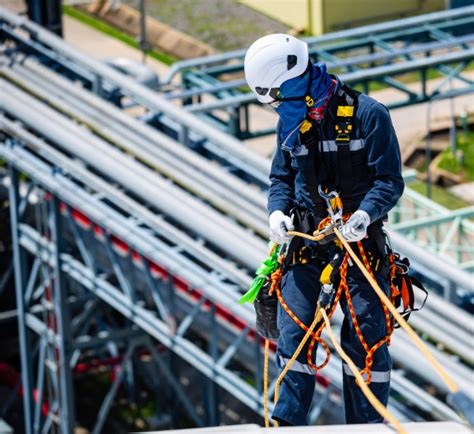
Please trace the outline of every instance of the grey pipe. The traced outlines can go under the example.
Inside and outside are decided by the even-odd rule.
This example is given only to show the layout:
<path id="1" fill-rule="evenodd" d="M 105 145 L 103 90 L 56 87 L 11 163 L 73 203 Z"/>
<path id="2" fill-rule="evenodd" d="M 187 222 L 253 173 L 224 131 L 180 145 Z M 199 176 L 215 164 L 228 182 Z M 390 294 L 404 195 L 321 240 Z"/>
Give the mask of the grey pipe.
<path id="1" fill-rule="evenodd" d="M 242 147 L 240 141 L 216 129 L 212 128 L 202 120 L 176 106 L 158 94 L 139 84 L 108 66 L 83 54 L 76 48 L 72 48 L 60 38 L 25 18 L 14 14 L 4 8 L 0 8 L 0 18 L 14 25 L 34 34 L 36 40 L 52 48 L 59 54 L 79 64 L 97 76 L 120 87 L 123 93 L 131 97 L 153 111 L 164 113 L 174 119 L 186 128 L 206 138 L 220 147 L 231 153 L 242 162 L 252 167 L 259 173 L 269 174 L 270 165 L 268 160 Z"/>
<path id="2" fill-rule="evenodd" d="M 4 81 L 3 86 L 4 92 L 7 96 L 4 100 L 4 109 L 51 140 L 75 153 L 96 169 L 109 176 L 155 206 L 163 210 L 192 231 L 198 231 L 202 236 L 229 253 L 250 268 L 256 268 L 262 257 L 261 252 L 266 250 L 265 243 L 250 236 L 249 232 L 232 224 L 225 218 L 163 179 L 156 173 L 98 139 L 79 127 L 10 85 Z M 238 239 L 238 243 L 232 243 L 232 239 Z M 233 249 L 228 249 L 233 244 Z"/>
<path id="3" fill-rule="evenodd" d="M 123 112 L 119 109 L 88 91 L 75 86 L 68 80 L 40 64 L 27 58 L 21 65 L 15 63 L 11 68 L 16 71 L 17 69 L 31 71 L 29 78 L 33 79 L 38 78 L 37 83 L 46 86 L 50 92 L 57 94 L 64 90 L 63 96 L 69 97 L 69 101 L 83 101 L 88 110 L 96 109 L 96 112 L 101 112 L 101 121 L 109 119 L 117 122 L 113 125 L 121 124 L 148 141 L 198 170 L 203 171 L 209 176 L 218 181 L 231 191 L 238 193 L 252 204 L 264 209 L 266 208 L 266 196 L 261 192 L 249 188 L 248 184 L 214 164 L 207 159 L 190 150 L 161 132 L 143 123 Z M 45 80 L 40 80 L 41 76 Z"/>
<path id="4" fill-rule="evenodd" d="M 31 89 L 33 93 L 65 112 L 87 124 L 100 134 L 105 137 L 125 151 L 135 156 L 140 160 L 155 168 L 166 176 L 196 195 L 201 197 L 216 207 L 240 221 L 263 236 L 267 235 L 266 211 L 258 208 L 246 198 L 244 193 L 252 194 L 248 185 L 243 192 L 229 191 L 223 183 L 231 176 L 217 166 L 221 173 L 214 179 L 202 172 L 212 164 L 207 160 L 203 159 L 203 167 L 191 167 L 179 158 L 170 154 L 177 143 L 169 139 L 162 144 L 163 148 L 168 145 L 169 152 L 159 148 L 155 144 L 139 137 L 120 123 L 111 121 L 109 117 L 91 108 L 85 110 L 78 96 L 71 107 L 68 103 L 72 96 L 59 96 L 50 89 L 36 86 L 34 75 L 26 72 L 23 68 L 15 68 L 14 71 L 3 69 L 3 73 L 21 84 L 23 88 Z M 59 88 L 59 94 L 68 90 Z M 255 195 L 264 195 L 260 192 L 254 191 Z"/>
<path id="5" fill-rule="evenodd" d="M 84 182 L 91 188 L 107 197 L 122 209 L 157 231 L 156 232 L 172 239 L 188 252 L 201 260 L 205 260 L 213 268 L 228 276 L 230 281 L 234 280 L 242 287 L 247 287 L 252 279 L 243 271 L 230 262 L 206 248 L 202 244 L 176 228 L 161 217 L 152 212 L 109 183 L 91 172 L 80 163 L 69 158 L 23 128 L 17 123 L 10 121 L 0 114 L 0 129 L 24 142 L 29 147 L 56 166 L 65 170 L 76 179 Z"/>
<path id="6" fill-rule="evenodd" d="M 458 307 L 452 303 L 447 302 L 443 297 L 439 296 L 435 293 L 431 293 L 428 300 L 427 307 L 432 310 L 438 315 L 446 318 L 460 330 L 462 330 L 466 333 L 471 336 L 474 330 L 474 316 L 466 311 Z"/>
<path id="7" fill-rule="evenodd" d="M 466 272 L 451 264 L 447 263 L 435 255 L 428 252 L 424 249 L 395 231 L 388 230 L 389 235 L 393 245 L 396 250 L 401 252 L 405 256 L 407 256 L 426 268 L 435 270 L 436 274 L 441 276 L 456 284 L 457 287 L 473 292 L 474 292 L 474 282 L 472 277 Z"/>

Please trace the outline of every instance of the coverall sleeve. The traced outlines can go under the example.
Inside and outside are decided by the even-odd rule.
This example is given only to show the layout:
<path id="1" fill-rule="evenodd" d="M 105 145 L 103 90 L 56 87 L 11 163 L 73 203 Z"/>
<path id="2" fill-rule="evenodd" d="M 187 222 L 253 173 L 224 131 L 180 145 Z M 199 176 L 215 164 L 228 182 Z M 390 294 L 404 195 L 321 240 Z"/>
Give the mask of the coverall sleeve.
<path id="1" fill-rule="evenodd" d="M 365 147 L 367 154 L 367 160 L 370 176 L 371 187 L 358 208 L 367 212 L 372 222 L 384 217 L 395 205 L 402 194 L 404 189 L 404 182 L 402 176 L 401 160 L 399 144 L 388 109 L 383 105 L 375 101 L 368 108 L 361 118 L 362 124 L 362 131 L 365 138 Z"/>
<path id="2" fill-rule="evenodd" d="M 287 215 L 293 206 L 295 196 L 294 192 L 295 172 L 291 165 L 291 157 L 289 152 L 283 151 L 278 143 L 277 145 L 277 149 L 273 158 L 270 175 L 270 183 L 268 203 L 268 210 L 269 214 L 277 210 L 281 211 Z"/>

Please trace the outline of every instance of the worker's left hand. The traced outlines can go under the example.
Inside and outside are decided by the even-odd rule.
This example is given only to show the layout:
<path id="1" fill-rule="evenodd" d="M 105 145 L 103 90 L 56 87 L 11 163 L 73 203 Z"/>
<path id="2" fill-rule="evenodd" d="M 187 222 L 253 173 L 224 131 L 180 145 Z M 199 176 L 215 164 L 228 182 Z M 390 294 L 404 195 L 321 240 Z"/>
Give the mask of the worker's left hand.
<path id="1" fill-rule="evenodd" d="M 361 210 L 357 210 L 341 228 L 341 232 L 343 236 L 346 240 L 350 242 L 354 242 L 359 241 L 366 237 L 367 233 L 367 229 L 370 224 L 370 218 L 367 212 Z"/>

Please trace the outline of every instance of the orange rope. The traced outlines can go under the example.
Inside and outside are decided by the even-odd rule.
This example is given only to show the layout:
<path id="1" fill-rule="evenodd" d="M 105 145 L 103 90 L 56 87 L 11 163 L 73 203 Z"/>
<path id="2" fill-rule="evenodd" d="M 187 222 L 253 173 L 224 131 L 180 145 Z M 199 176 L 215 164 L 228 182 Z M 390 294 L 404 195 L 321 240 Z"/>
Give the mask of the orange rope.
<path id="1" fill-rule="evenodd" d="M 370 283 L 372 287 L 400 325 L 406 332 L 440 376 L 448 387 L 451 393 L 459 392 L 459 388 L 455 382 L 431 353 L 426 345 L 397 310 L 390 300 L 382 290 L 375 279 L 367 271 L 348 243 L 341 234 L 337 228 L 334 231 L 341 242 L 351 256 L 351 257 Z"/>
<path id="2" fill-rule="evenodd" d="M 389 345 L 391 336 L 393 329 L 390 314 L 386 306 L 382 302 L 386 323 L 387 335 L 371 347 L 367 343 L 361 331 L 347 283 L 347 272 L 349 256 L 347 253 L 340 267 L 341 280 L 332 305 L 328 317 L 331 318 L 339 302 L 342 292 L 344 292 L 353 324 L 357 335 L 366 353 L 365 365 L 361 373 L 367 375 L 366 383 L 370 385 L 371 379 L 371 370 L 373 363 L 373 357 L 375 352 L 386 343 Z M 311 340 L 309 341 L 306 359 L 308 364 L 315 372 L 324 368 L 329 362 L 331 353 L 327 344 L 320 336 L 325 326 L 324 321 L 315 332 L 311 331 Z M 278 268 L 271 276 L 271 282 L 270 295 L 275 291 L 279 302 L 284 310 L 303 331 L 308 332 L 309 327 L 300 320 L 288 306 L 282 296 L 280 286 L 282 275 L 281 268 Z M 313 351 L 317 342 L 326 351 L 326 358 L 320 365 L 316 365 L 313 361 Z M 359 240 L 358 247 L 365 267 L 370 274 L 374 276 L 361 242 Z M 318 226 L 318 231 L 321 230 L 331 222 L 330 218 L 325 218 Z M 281 264 L 285 257 L 281 256 L 279 260 Z M 344 221 L 348 218 L 345 214 Z"/>
<path id="3" fill-rule="evenodd" d="M 321 319 L 321 312 L 325 307 L 317 308 L 314 321 L 309 327 L 300 320 L 288 306 L 282 296 L 280 287 L 282 276 L 281 266 L 271 276 L 271 285 L 269 295 L 275 293 L 281 306 L 288 315 L 306 333 L 292 357 L 279 376 L 275 390 L 274 405 L 278 400 L 278 387 L 310 336 L 306 359 L 309 366 L 316 372 L 326 366 L 329 362 L 331 353 L 329 347 L 320 336 L 326 325 L 324 320 L 315 332 L 314 329 Z M 366 384 L 370 384 L 374 353 L 385 343 L 389 344 L 393 326 L 387 307 L 382 303 L 384 311 L 387 331 L 387 335 L 370 348 L 362 334 L 355 312 L 347 283 L 347 274 L 349 258 L 349 254 L 347 251 L 340 267 L 340 273 L 341 279 L 327 318 L 331 319 L 339 302 L 341 296 L 344 292 L 356 333 L 366 353 L 365 366 L 360 375 L 367 374 Z M 331 218 L 329 217 L 320 222 L 316 231 L 311 235 L 293 231 L 287 232 L 293 236 L 298 236 L 315 241 L 321 240 L 320 232 L 331 223 Z M 317 342 L 326 351 L 326 357 L 323 363 L 316 365 L 313 361 L 313 349 Z M 268 379 L 264 377 L 264 400 L 265 426 L 269 427 L 267 395 Z M 361 242 L 358 242 L 359 250 L 367 272 L 374 276 Z M 268 363 L 268 350 L 266 341 L 265 363 Z M 280 265 L 285 260 L 283 254 L 279 259 Z M 347 220 L 351 215 L 343 215 L 343 221 Z M 359 387 L 361 386 L 357 380 Z"/>

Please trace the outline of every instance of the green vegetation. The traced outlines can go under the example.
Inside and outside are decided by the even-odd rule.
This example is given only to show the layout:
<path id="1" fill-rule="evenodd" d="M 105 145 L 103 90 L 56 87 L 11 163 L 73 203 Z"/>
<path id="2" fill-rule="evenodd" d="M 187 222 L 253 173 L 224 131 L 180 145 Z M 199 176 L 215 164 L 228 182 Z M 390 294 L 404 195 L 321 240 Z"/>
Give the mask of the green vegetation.
<path id="1" fill-rule="evenodd" d="M 139 42 L 133 37 L 104 22 L 76 9 L 71 6 L 63 5 L 63 13 L 79 21 L 84 24 L 89 26 L 101 32 L 121 41 L 134 48 L 139 49 Z M 147 53 L 148 56 L 166 64 L 170 65 L 176 61 L 177 59 L 169 55 L 153 50 L 148 50 Z"/>
<path id="2" fill-rule="evenodd" d="M 450 148 L 444 151 L 438 167 L 449 171 L 449 172 L 462 175 L 467 180 L 474 181 L 474 132 L 464 132 L 458 134 L 457 141 L 457 152 L 461 155 L 455 155 Z"/>
<path id="3" fill-rule="evenodd" d="M 228 51 L 247 47 L 256 39 L 264 34 L 280 32 L 284 33 L 289 31 L 289 26 L 254 10 L 235 0 L 146 0 L 146 6 L 147 14 L 188 35 L 213 47 L 218 51 Z M 120 0 L 125 4 L 136 8 L 137 0 Z"/>
<path id="4" fill-rule="evenodd" d="M 431 199 L 436 202 L 445 207 L 452 210 L 466 207 L 470 205 L 470 204 L 455 196 L 445 189 L 435 185 L 432 185 L 431 189 L 432 193 Z M 421 181 L 416 181 L 407 185 L 407 186 L 417 192 L 426 196 L 427 195 L 426 188 L 426 183 Z"/>

